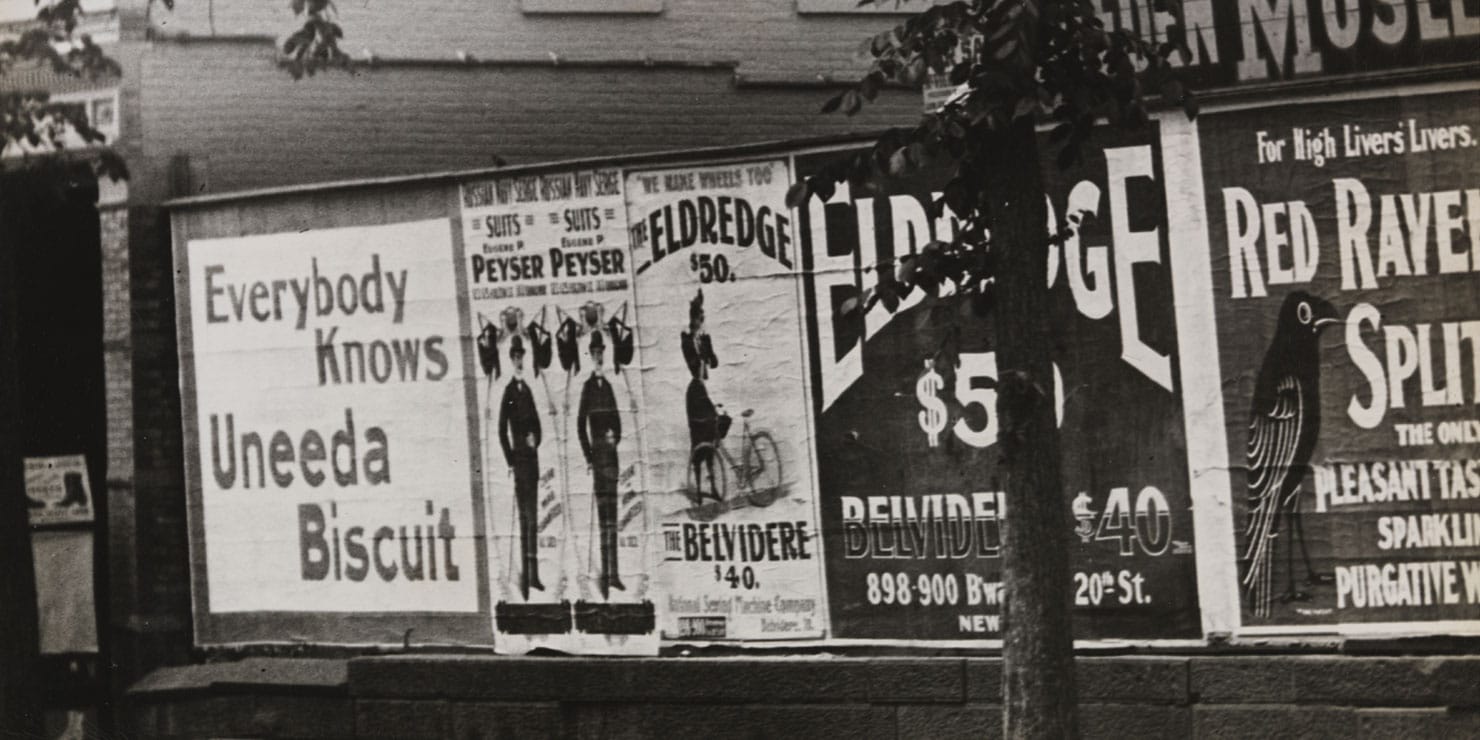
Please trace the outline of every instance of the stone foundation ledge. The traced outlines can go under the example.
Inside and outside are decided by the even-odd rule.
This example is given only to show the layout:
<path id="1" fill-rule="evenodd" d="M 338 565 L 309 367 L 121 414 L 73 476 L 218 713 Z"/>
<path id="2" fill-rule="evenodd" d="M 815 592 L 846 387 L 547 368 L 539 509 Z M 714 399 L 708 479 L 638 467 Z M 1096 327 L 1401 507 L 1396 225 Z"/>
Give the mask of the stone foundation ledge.
<path id="1" fill-rule="evenodd" d="M 259 658 L 159 669 L 129 689 L 125 714 L 129 730 L 140 737 L 401 738 L 809 737 L 934 738 L 1000 736 L 1001 659 L 968 657 L 798 657 L 598 658 L 415 654 L 337 659 Z M 1310 655 L 1084 657 L 1077 663 L 1084 737 L 1217 738 L 1293 736 L 1319 738 L 1480 737 L 1480 656 L 1377 657 Z"/>

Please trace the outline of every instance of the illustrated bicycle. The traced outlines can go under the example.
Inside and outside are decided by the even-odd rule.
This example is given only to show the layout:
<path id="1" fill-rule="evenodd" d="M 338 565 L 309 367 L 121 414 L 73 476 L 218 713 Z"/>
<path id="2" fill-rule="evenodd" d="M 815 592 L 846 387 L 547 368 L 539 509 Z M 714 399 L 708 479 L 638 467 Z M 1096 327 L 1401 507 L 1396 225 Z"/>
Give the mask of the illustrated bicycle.
<path id="1" fill-rule="evenodd" d="M 731 475 L 750 505 L 761 507 L 769 506 L 780 494 L 782 483 L 782 462 L 778 448 L 771 434 L 764 430 L 751 431 L 750 423 L 754 409 L 747 409 L 742 414 L 741 450 L 738 460 L 732 455 L 721 441 L 717 443 L 704 442 L 696 445 L 691 453 L 688 469 L 688 493 L 697 510 L 701 509 L 705 499 L 718 497 L 717 503 L 722 505 L 730 502 L 729 486 Z M 710 470 L 709 463 L 703 461 L 709 452 L 713 452 L 713 496 L 700 487 L 704 482 L 699 470 Z M 722 405 L 717 409 L 722 413 Z"/>

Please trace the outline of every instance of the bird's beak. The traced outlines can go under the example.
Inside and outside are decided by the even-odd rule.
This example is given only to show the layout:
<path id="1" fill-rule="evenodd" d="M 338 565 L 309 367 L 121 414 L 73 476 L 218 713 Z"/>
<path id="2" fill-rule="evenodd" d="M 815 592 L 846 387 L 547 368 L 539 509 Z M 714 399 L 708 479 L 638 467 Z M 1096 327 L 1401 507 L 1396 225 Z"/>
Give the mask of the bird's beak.
<path id="1" fill-rule="evenodd" d="M 1338 312 L 1334 306 L 1328 302 L 1317 299 L 1313 307 L 1315 315 L 1312 325 L 1313 331 L 1319 332 L 1326 326 L 1330 324 L 1344 323 Z"/>

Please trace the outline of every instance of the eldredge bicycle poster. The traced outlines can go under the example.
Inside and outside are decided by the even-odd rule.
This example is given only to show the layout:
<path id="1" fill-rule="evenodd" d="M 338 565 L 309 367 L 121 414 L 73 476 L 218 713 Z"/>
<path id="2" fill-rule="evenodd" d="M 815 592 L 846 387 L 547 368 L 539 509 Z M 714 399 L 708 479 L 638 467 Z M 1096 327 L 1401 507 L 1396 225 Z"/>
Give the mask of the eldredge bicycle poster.
<path id="1" fill-rule="evenodd" d="M 785 161 L 769 160 L 627 173 L 625 188 L 637 306 L 642 386 L 647 408 L 642 431 L 654 525 L 660 535 L 657 591 L 664 601 L 661 634 L 666 639 L 714 640 L 799 639 L 822 637 L 825 622 L 810 440 L 806 439 L 808 400 L 796 238 L 785 196 L 791 179 Z"/>

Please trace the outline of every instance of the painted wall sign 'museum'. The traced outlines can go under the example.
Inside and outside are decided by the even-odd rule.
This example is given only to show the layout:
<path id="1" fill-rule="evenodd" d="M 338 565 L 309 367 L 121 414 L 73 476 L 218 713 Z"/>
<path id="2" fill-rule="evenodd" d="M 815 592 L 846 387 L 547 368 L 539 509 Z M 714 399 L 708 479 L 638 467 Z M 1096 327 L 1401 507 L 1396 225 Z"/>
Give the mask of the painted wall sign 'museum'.
<path id="1" fill-rule="evenodd" d="M 1480 7 L 1467 0 L 1287 0 L 1186 0 L 1182 5 L 1182 23 L 1168 10 L 1158 10 L 1155 0 L 1123 0 L 1093 3 L 1106 29 L 1124 29 L 1155 43 L 1183 43 L 1189 55 L 1172 54 L 1171 64 L 1184 68 L 1188 81 L 1200 89 L 1261 83 L 1320 75 L 1331 76 L 1480 61 Z"/>

